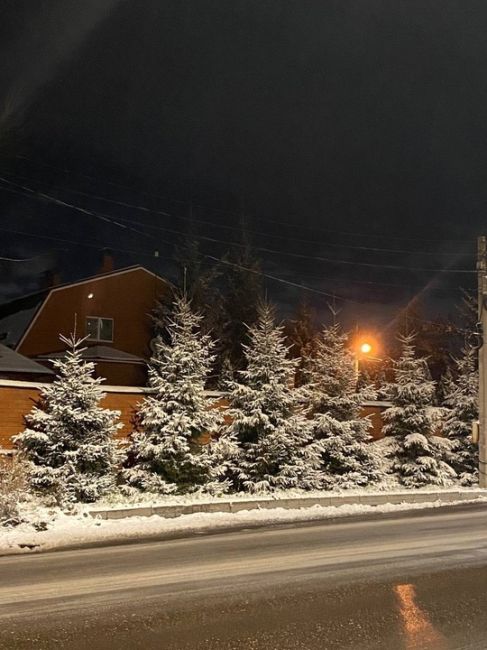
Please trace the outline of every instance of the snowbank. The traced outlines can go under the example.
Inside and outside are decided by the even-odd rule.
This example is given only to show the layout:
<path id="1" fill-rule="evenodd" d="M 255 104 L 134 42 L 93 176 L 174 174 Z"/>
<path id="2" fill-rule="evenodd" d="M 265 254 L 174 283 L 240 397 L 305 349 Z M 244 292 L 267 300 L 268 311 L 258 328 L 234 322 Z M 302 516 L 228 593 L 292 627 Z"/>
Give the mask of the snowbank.
<path id="1" fill-rule="evenodd" d="M 372 513 L 388 513 L 400 511 L 437 507 L 444 505 L 441 501 L 421 503 L 384 504 L 375 506 L 356 504 L 328 507 L 318 506 L 302 509 L 286 509 L 277 507 L 270 510 L 241 511 L 232 514 L 219 512 L 207 513 L 198 513 L 167 519 L 157 516 L 112 520 L 95 519 L 89 516 L 87 508 L 80 508 L 76 514 L 67 515 L 58 509 L 39 508 L 23 513 L 28 522 L 13 528 L 0 530 L 0 555 L 38 552 L 48 550 L 96 544 L 120 543 L 124 541 L 177 536 L 212 531 L 236 529 L 249 525 L 260 525 L 320 520 Z M 472 500 L 487 503 L 487 497 L 476 497 L 473 490 Z"/>

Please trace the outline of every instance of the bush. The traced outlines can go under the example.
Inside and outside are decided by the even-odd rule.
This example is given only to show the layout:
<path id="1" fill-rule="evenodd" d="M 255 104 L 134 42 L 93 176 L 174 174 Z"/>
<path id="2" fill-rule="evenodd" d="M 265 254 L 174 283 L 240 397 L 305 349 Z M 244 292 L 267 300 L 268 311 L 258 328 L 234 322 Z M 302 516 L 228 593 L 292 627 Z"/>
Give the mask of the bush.
<path id="1" fill-rule="evenodd" d="M 27 491 L 27 475 L 25 463 L 17 458 L 0 457 L 0 526 L 10 526 L 20 523 L 19 505 L 26 495 Z"/>

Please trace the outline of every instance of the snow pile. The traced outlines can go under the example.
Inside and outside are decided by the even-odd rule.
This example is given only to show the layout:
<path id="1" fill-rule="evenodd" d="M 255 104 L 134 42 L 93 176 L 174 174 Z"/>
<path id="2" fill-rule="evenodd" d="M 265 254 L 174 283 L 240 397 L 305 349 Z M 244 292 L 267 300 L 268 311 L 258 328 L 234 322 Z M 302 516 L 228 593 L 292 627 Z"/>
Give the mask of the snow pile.
<path id="1" fill-rule="evenodd" d="M 101 520 L 90 517 L 86 509 L 79 508 L 76 515 L 66 515 L 59 509 L 37 508 L 32 512 L 24 512 L 24 516 L 31 518 L 29 523 L 24 523 L 14 528 L 0 529 L 0 555 L 35 552 L 101 543 L 106 544 L 132 540 L 183 536 L 198 533 L 221 530 L 238 529 L 243 526 L 312 521 L 375 513 L 389 513 L 435 507 L 442 505 L 438 501 L 430 503 L 368 506 L 359 504 L 330 507 L 315 506 L 302 509 L 283 509 L 241 511 L 236 513 L 200 513 L 165 519 L 158 516 L 144 517 L 136 517 L 120 520 Z"/>

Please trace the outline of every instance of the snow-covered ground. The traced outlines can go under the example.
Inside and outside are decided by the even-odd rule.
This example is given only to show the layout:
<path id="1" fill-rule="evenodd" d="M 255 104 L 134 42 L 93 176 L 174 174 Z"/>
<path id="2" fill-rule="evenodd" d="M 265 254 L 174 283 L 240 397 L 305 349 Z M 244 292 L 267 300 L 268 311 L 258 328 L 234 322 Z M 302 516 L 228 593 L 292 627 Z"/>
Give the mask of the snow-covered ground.
<path id="1" fill-rule="evenodd" d="M 78 546 L 94 543 L 105 543 L 154 538 L 161 536 L 173 536 L 225 529 L 239 528 L 243 525 L 283 523 L 318 520 L 370 513 L 387 513 L 399 511 L 438 507 L 442 505 L 438 500 L 427 503 L 407 504 L 387 504 L 372 506 L 357 504 L 334 507 L 315 506 L 303 509 L 286 509 L 277 507 L 270 510 L 250 510 L 233 513 L 196 513 L 168 519 L 159 516 L 143 517 L 135 517 L 117 520 L 102 520 L 91 517 L 87 506 L 79 507 L 75 513 L 67 514 L 56 508 L 39 507 L 32 504 L 23 508 L 23 516 L 28 523 L 23 523 L 15 527 L 0 529 L 0 555 L 27 553 Z M 472 500 L 487 503 L 487 497 L 479 497 L 472 489 Z"/>

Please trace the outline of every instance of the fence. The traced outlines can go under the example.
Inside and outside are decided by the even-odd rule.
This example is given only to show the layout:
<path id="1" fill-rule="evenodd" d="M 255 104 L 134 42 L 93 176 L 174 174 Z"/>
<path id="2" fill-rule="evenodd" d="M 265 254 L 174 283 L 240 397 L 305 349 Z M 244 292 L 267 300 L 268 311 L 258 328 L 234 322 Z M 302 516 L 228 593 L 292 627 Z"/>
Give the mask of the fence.
<path id="1" fill-rule="evenodd" d="M 40 392 L 45 384 L 28 381 L 23 381 L 0 379 L 0 450 L 7 451 L 12 448 L 12 437 L 25 429 L 25 417 L 39 399 Z M 113 386 L 107 385 L 102 387 L 105 394 L 102 406 L 120 411 L 120 420 L 124 427 L 119 430 L 118 437 L 122 439 L 128 437 L 134 428 L 134 416 L 138 405 L 149 392 L 146 388 L 126 386 Z M 371 434 L 374 439 L 382 438 L 382 411 L 390 405 L 386 402 L 367 402 L 363 407 L 363 416 L 369 416 L 372 424 Z M 223 393 L 208 391 L 208 397 L 216 400 L 216 406 L 220 408 L 226 408 L 227 402 Z"/>

